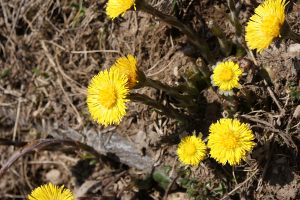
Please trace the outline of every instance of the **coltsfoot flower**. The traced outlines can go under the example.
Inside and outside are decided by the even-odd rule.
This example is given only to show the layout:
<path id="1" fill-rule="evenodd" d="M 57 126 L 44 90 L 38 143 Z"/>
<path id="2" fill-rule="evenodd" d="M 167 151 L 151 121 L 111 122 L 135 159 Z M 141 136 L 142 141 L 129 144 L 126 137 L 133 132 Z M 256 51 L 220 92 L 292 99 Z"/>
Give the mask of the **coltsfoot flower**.
<path id="1" fill-rule="evenodd" d="M 120 15 L 122 15 L 133 6 L 134 6 L 135 9 L 135 0 L 108 0 L 106 7 L 106 12 L 109 17 L 113 19 L 119 16 Z"/>
<path id="2" fill-rule="evenodd" d="M 112 124 L 119 124 L 121 120 L 126 113 L 126 102 L 129 100 L 126 98 L 128 93 L 127 82 L 128 81 L 127 77 L 119 72 L 119 70 L 113 69 L 109 70 L 100 71 L 97 75 L 92 78 L 88 87 L 87 94 L 87 99 L 88 109 L 93 119 L 97 122 L 106 126 Z"/>
<path id="3" fill-rule="evenodd" d="M 285 19 L 285 6 L 287 5 L 286 0 L 266 0 L 255 9 L 255 13 L 250 19 L 246 27 L 246 31 L 245 38 L 247 45 L 250 49 L 257 49 L 258 52 L 262 52 L 265 49 L 272 43 L 273 39 L 280 36 L 281 27 L 284 23 Z"/>
<path id="4" fill-rule="evenodd" d="M 240 87 L 239 80 L 240 75 L 242 75 L 242 71 L 238 64 L 237 64 L 232 61 L 224 61 L 226 62 L 221 62 L 216 65 L 213 70 L 213 74 L 211 76 L 212 85 L 216 86 L 219 88 L 219 92 L 227 96 L 228 95 L 232 95 L 233 93 L 232 89 L 233 90 L 235 88 L 239 88 Z"/>
<path id="5" fill-rule="evenodd" d="M 208 143 L 207 145 L 210 149 L 210 153 L 211 157 L 215 159 L 218 162 L 224 165 L 228 162 L 231 166 L 238 165 L 241 161 L 246 159 L 247 153 L 251 151 L 255 145 L 254 139 L 254 135 L 248 124 L 242 123 L 238 120 L 234 119 L 229 119 L 223 118 L 218 121 L 210 126 L 209 131 L 210 133 L 208 137 Z"/>
<path id="6" fill-rule="evenodd" d="M 68 189 L 63 186 L 59 187 L 50 183 L 49 183 L 36 188 L 32 191 L 30 195 L 28 195 L 28 200 L 75 200 L 73 193 Z"/>
<path id="7" fill-rule="evenodd" d="M 126 56 L 128 57 L 122 57 L 117 59 L 115 63 L 111 68 L 114 69 L 118 69 L 120 73 L 121 73 L 127 76 L 128 80 L 128 88 L 131 89 L 135 87 L 138 82 L 137 77 L 137 61 L 135 57 L 132 55 L 130 54 Z"/>
<path id="8" fill-rule="evenodd" d="M 178 146 L 177 152 L 180 162 L 187 165 L 193 165 L 193 166 L 197 165 L 205 158 L 206 154 L 206 146 L 204 142 L 199 138 L 194 135 L 192 136 L 188 136 L 184 138 L 183 138 Z"/>

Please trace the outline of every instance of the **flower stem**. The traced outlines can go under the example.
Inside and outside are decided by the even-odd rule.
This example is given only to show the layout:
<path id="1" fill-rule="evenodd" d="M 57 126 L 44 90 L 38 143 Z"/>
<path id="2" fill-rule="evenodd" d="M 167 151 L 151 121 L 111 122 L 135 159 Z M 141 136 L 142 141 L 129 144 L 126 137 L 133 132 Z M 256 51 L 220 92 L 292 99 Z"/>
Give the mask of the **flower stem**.
<path id="1" fill-rule="evenodd" d="M 136 3 L 136 7 L 141 10 L 154 16 L 157 17 L 166 23 L 178 29 L 183 33 L 187 35 L 188 40 L 200 50 L 203 57 L 208 63 L 212 63 L 216 62 L 214 57 L 210 52 L 209 46 L 208 45 L 206 41 L 200 38 L 198 34 L 187 25 L 179 21 L 176 17 L 165 14 L 156 9 L 147 3 L 143 0 L 137 0 Z"/>
<path id="2" fill-rule="evenodd" d="M 195 111 L 199 110 L 199 107 L 196 102 L 195 99 L 194 91 L 188 86 L 186 86 L 183 90 L 182 87 L 173 87 L 163 83 L 161 81 L 150 79 L 152 78 L 146 77 L 146 76 L 142 71 L 138 71 L 139 82 L 136 88 L 147 87 L 149 87 L 162 91 L 175 100 L 174 104 L 179 107 L 188 109 L 191 111 Z M 184 91 L 185 94 L 183 94 L 179 91 Z"/>
<path id="3" fill-rule="evenodd" d="M 128 97 L 131 101 L 138 102 L 140 102 L 147 105 L 152 107 L 158 110 L 163 114 L 171 118 L 176 119 L 181 122 L 186 123 L 188 122 L 188 117 L 184 114 L 180 113 L 176 110 L 173 108 L 169 106 L 165 106 L 157 101 L 152 99 L 145 95 L 136 93 L 130 93 Z"/>
<path id="4" fill-rule="evenodd" d="M 224 54 L 222 55 L 229 56 L 231 54 L 232 50 L 232 42 L 231 42 L 228 40 L 227 40 L 225 35 L 221 28 L 216 25 L 211 21 L 208 26 L 209 26 L 210 30 L 211 30 L 215 37 L 217 37 L 220 46 L 221 52 Z"/>
<path id="5" fill-rule="evenodd" d="M 148 78 L 147 78 L 145 82 L 145 86 L 151 87 L 165 92 L 165 93 L 171 97 L 174 97 L 175 99 L 178 103 L 174 103 L 179 107 L 183 108 L 187 108 L 189 111 L 190 112 L 194 112 L 199 110 L 199 106 L 195 100 L 195 98 L 192 94 L 188 94 L 184 95 L 185 94 L 180 94 L 178 90 L 175 88 L 162 83 L 159 81 Z M 186 88 L 185 91 L 188 92 L 189 92 L 190 88 Z"/>
<path id="6" fill-rule="evenodd" d="M 242 26 L 238 18 L 238 12 L 235 6 L 235 4 L 234 0 L 227 0 L 227 3 L 230 10 L 230 19 L 232 24 L 234 25 L 235 29 L 236 36 L 239 37 L 242 35 Z"/>
<path id="7" fill-rule="evenodd" d="M 152 79 L 147 77 L 144 83 L 144 85 L 150 87 L 160 90 L 164 91 L 167 94 L 174 97 L 179 100 L 183 100 L 188 101 L 186 100 L 192 99 L 187 95 L 183 95 L 179 93 L 179 91 L 172 87 L 168 85 L 162 83 L 162 82 L 155 80 Z"/>
<path id="8" fill-rule="evenodd" d="M 281 29 L 281 35 L 286 38 L 290 39 L 298 43 L 300 43 L 300 35 L 292 31 L 288 23 L 285 21 Z"/>
<path id="9" fill-rule="evenodd" d="M 300 35 L 296 33 L 291 30 L 290 31 L 288 37 L 294 41 L 298 43 L 300 43 Z"/>

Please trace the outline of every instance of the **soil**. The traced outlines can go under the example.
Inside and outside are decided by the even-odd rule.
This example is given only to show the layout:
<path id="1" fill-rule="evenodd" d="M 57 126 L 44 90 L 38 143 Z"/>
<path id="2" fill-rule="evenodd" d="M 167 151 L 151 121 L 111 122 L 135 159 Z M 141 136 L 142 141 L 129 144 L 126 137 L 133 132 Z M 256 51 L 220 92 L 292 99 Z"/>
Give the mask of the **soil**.
<path id="1" fill-rule="evenodd" d="M 238 92 L 235 100 L 231 101 L 217 94 L 215 89 L 209 86 L 201 71 L 201 66 L 206 63 L 197 50 L 180 31 L 164 23 L 157 18 L 143 12 L 131 10 L 121 17 L 111 20 L 105 15 L 105 0 L 0 0 L 0 167 L 5 166 L 8 160 L 12 158 L 18 153 L 22 154 L 27 147 L 34 147 L 34 140 L 43 139 L 71 140 L 86 144 L 97 151 L 98 155 L 82 150 L 76 146 L 59 142 L 47 148 L 35 148 L 29 153 L 23 155 L 11 165 L 1 178 L 0 185 L 0 199 L 25 199 L 33 188 L 49 182 L 59 185 L 64 185 L 73 191 L 78 199 L 228 199 L 300 199 L 300 168 L 299 164 L 300 126 L 300 45 L 290 40 L 279 38 L 263 53 L 251 55 L 245 53 L 239 56 L 237 47 L 233 47 L 228 57 L 221 53 L 216 37 L 211 32 L 209 27 L 212 23 L 222 29 L 227 40 L 235 40 L 235 29 L 228 18 L 230 11 L 225 0 L 163 0 L 151 0 L 151 4 L 160 11 L 174 16 L 197 31 L 207 41 L 217 61 L 232 59 L 242 66 L 246 74 L 242 79 L 243 90 Z M 178 102 L 164 92 L 149 88 L 136 89 L 132 92 L 143 93 L 156 101 L 189 115 L 191 124 L 187 125 L 170 118 L 143 104 L 129 102 L 126 116 L 118 126 L 104 127 L 93 122 L 87 109 L 86 100 L 86 89 L 91 78 L 101 70 L 109 68 L 117 58 L 131 53 L 137 57 L 139 70 L 143 71 L 150 78 L 178 88 L 192 85 L 195 100 L 199 106 L 197 110 L 190 111 L 180 108 Z M 223 116 L 232 116 L 250 124 L 255 135 L 257 144 L 253 151 L 241 165 L 234 168 L 226 165 L 222 166 L 209 157 L 197 167 L 185 167 L 177 160 L 176 149 L 181 138 L 193 132 L 207 136 L 209 125 Z M 300 33 L 300 1 L 290 1 L 287 7 L 287 20 L 293 31 Z M 241 0 L 239 6 L 240 10 L 239 17 L 240 23 L 244 26 L 260 1 L 250 0 Z"/>

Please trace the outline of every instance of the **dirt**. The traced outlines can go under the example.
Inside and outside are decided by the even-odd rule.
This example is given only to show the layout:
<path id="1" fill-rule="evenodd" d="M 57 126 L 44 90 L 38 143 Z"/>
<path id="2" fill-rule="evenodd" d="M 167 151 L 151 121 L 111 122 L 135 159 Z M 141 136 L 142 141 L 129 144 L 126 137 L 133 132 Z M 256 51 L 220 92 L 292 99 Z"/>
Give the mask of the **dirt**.
<path id="1" fill-rule="evenodd" d="M 66 186 L 82 199 L 227 199 L 300 199 L 299 180 L 299 134 L 300 48 L 291 40 L 277 40 L 262 54 L 237 56 L 237 48 L 233 48 L 228 59 L 219 49 L 217 41 L 209 28 L 209 23 L 213 23 L 222 29 L 229 40 L 235 38 L 235 30 L 228 18 L 229 11 L 226 1 L 187 1 L 183 0 L 169 1 L 151 0 L 152 5 L 166 14 L 173 15 L 199 32 L 200 36 L 206 39 L 217 61 L 232 59 L 240 63 L 247 74 L 242 78 L 244 90 L 237 93 L 237 101 L 229 101 L 216 93 L 207 83 L 200 72 L 201 66 L 205 62 L 183 34 L 148 14 L 136 11 L 129 11 L 123 16 L 112 21 L 106 16 L 104 8 L 107 1 L 101 0 L 79 1 L 71 0 L 0 0 L 0 166 L 3 167 L 8 160 L 25 145 L 23 141 L 29 142 L 38 139 L 52 138 L 69 139 L 87 144 L 102 154 L 99 158 L 78 148 L 66 145 L 58 145 L 46 150 L 37 150 L 23 156 L 11 166 L 0 180 L 0 199 L 26 199 L 27 194 L 35 187 L 48 182 Z M 192 123 L 188 126 L 158 113 L 153 109 L 145 105 L 132 102 L 128 104 L 128 111 L 119 126 L 104 127 L 93 122 L 87 109 L 86 100 L 86 88 L 91 78 L 101 70 L 109 68 L 118 57 L 133 53 L 137 58 L 139 67 L 148 77 L 178 88 L 186 83 L 194 85 L 194 97 L 199 106 L 197 110 L 188 111 L 179 107 L 176 101 L 163 92 L 148 88 L 141 88 L 134 91 L 147 95 L 156 101 L 171 106 L 181 112 L 189 115 Z M 257 145 L 244 163 L 233 170 L 230 166 L 221 166 L 210 158 L 196 167 L 185 167 L 177 160 L 176 149 L 180 139 L 194 131 L 207 135 L 209 124 L 228 114 L 250 123 L 255 134 Z M 291 1 L 288 7 L 287 20 L 295 32 L 300 33 L 300 1 Z M 239 19 L 244 26 L 254 9 L 261 1 L 242 0 Z M 121 152 L 122 145 L 133 153 Z M 114 138 L 115 143 L 107 143 L 109 137 Z"/>

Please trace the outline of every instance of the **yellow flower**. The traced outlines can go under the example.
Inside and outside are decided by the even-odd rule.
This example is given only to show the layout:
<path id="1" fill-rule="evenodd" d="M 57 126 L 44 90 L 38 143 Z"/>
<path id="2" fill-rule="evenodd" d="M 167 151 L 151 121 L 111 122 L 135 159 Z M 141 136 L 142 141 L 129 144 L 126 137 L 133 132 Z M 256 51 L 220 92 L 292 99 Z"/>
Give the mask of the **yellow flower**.
<path id="1" fill-rule="evenodd" d="M 113 19 L 119 16 L 120 15 L 122 15 L 133 6 L 135 6 L 135 0 L 108 0 L 107 6 L 106 8 L 106 12 L 109 17 Z"/>
<path id="2" fill-rule="evenodd" d="M 212 77 L 211 75 L 212 84 L 219 87 L 219 92 L 222 94 L 228 95 L 232 95 L 232 89 L 235 88 L 239 88 L 240 86 L 239 82 L 239 77 L 242 73 L 242 71 L 239 66 L 239 65 L 231 61 L 227 61 L 219 63 L 214 67 Z"/>
<path id="3" fill-rule="evenodd" d="M 218 162 L 224 165 L 228 162 L 231 166 L 236 165 L 246 158 L 248 152 L 252 150 L 255 145 L 254 138 L 255 138 L 248 124 L 242 123 L 238 120 L 234 119 L 227 119 L 223 118 L 217 122 L 212 124 L 209 129 L 208 143 L 207 145 L 210 149 L 210 153 L 211 157 L 215 159 Z"/>
<path id="4" fill-rule="evenodd" d="M 258 52 L 260 52 L 267 48 L 272 42 L 274 38 L 280 36 L 280 32 L 281 28 L 284 23 L 285 19 L 285 6 L 287 5 L 286 0 L 266 0 L 255 9 L 255 13 L 250 19 L 246 27 L 246 32 L 245 37 L 247 44 L 250 49 L 257 49 Z"/>
<path id="5" fill-rule="evenodd" d="M 122 57 L 117 59 L 115 63 L 112 67 L 118 69 L 120 72 L 121 73 L 127 76 L 128 80 L 128 88 L 130 89 L 134 88 L 138 81 L 137 78 L 137 62 L 136 58 L 132 55 L 129 54 L 127 57 Z"/>
<path id="6" fill-rule="evenodd" d="M 122 75 L 119 71 L 115 69 L 105 70 L 98 73 L 98 75 L 94 76 L 91 81 L 88 87 L 87 95 L 87 99 L 88 109 L 91 114 L 92 118 L 100 124 L 102 124 L 106 126 L 112 124 L 119 124 L 122 118 L 126 113 L 126 103 L 127 101 L 126 97 L 128 93 L 127 83 L 127 79 L 125 75 Z"/>
<path id="7" fill-rule="evenodd" d="M 192 136 L 188 136 L 182 139 L 179 145 L 178 146 L 177 152 L 180 162 L 187 165 L 197 165 L 205 158 L 206 154 L 206 146 L 204 142 L 199 138 L 194 135 Z"/>
<path id="8" fill-rule="evenodd" d="M 71 191 L 63 186 L 59 187 L 50 183 L 49 183 L 36 188 L 32 191 L 30 195 L 28 195 L 28 200 L 75 200 L 74 196 Z"/>

